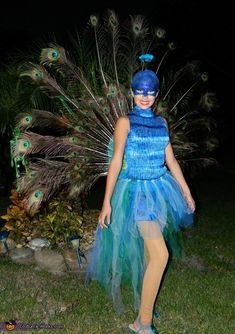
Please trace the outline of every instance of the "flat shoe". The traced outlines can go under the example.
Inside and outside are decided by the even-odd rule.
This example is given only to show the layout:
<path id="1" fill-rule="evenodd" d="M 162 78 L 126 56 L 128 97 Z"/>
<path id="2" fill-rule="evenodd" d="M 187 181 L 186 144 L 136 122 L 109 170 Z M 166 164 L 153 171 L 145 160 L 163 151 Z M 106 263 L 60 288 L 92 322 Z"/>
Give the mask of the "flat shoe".
<path id="1" fill-rule="evenodd" d="M 159 324 L 161 321 L 161 316 L 159 312 L 158 311 L 154 311 L 153 314 L 153 319 L 157 321 Z"/>
<path id="2" fill-rule="evenodd" d="M 144 325 L 140 322 L 139 317 L 135 320 L 136 325 L 137 323 L 138 329 L 137 329 L 131 324 L 128 326 L 129 330 L 133 333 L 141 334 L 143 330 L 144 332 L 145 330 L 146 334 L 158 334 L 158 331 L 151 325 Z"/>

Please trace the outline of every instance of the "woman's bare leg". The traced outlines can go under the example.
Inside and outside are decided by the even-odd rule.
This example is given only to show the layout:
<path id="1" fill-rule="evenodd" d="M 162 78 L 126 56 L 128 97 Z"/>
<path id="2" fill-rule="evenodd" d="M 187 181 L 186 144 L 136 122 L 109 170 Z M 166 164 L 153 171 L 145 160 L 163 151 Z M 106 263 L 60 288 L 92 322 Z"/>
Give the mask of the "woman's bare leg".
<path id="1" fill-rule="evenodd" d="M 142 236 L 144 240 L 145 252 L 145 257 L 147 257 L 147 265 L 143 280 L 142 290 L 141 295 L 141 303 L 139 311 L 139 316 L 142 324 L 147 325 L 151 324 L 152 320 L 153 313 L 153 309 L 156 298 L 160 285 L 163 274 L 168 261 L 169 254 L 163 237 L 161 232 L 159 228 L 155 222 L 147 221 L 138 222 L 139 229 Z M 134 323 L 134 327 L 138 330 L 138 325 Z M 142 331 L 142 334 L 147 334 L 147 331 Z"/>

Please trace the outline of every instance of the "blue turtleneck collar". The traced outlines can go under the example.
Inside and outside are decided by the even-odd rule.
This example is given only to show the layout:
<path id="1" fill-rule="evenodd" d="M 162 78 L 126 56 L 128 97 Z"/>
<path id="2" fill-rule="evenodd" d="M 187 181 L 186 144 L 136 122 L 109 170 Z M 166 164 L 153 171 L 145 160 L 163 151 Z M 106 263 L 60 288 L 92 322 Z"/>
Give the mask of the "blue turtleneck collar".
<path id="1" fill-rule="evenodd" d="M 136 114 L 143 117 L 153 117 L 154 115 L 154 113 L 152 109 L 151 108 L 143 109 L 137 106 L 136 105 L 133 109 L 133 110 L 135 113 Z"/>

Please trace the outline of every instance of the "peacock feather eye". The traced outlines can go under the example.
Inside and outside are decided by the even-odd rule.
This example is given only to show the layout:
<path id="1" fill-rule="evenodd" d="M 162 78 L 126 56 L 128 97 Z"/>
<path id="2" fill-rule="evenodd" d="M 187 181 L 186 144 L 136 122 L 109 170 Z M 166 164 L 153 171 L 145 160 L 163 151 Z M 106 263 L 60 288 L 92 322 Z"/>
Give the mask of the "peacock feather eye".
<path id="1" fill-rule="evenodd" d="M 166 101 L 161 101 L 160 103 L 163 108 L 167 108 L 168 106 L 168 102 Z"/>
<path id="2" fill-rule="evenodd" d="M 131 98 L 133 97 L 133 93 L 131 89 L 127 91 L 127 96 Z"/>
<path id="3" fill-rule="evenodd" d="M 37 69 L 33 69 L 31 75 L 32 79 L 36 81 L 38 81 L 42 80 L 43 76 L 42 72 Z"/>
<path id="4" fill-rule="evenodd" d="M 28 115 L 26 116 L 22 119 L 21 124 L 26 125 L 30 124 L 32 120 L 32 116 Z"/>
<path id="5" fill-rule="evenodd" d="M 142 34 L 146 32 L 147 32 L 147 28 L 146 30 L 144 22 L 145 21 L 143 17 L 144 16 L 138 15 L 134 17 L 131 17 L 132 30 L 134 34 L 137 37 Z"/>
<path id="6" fill-rule="evenodd" d="M 217 105 L 217 103 L 216 98 L 214 93 L 211 93 L 207 92 L 202 96 L 201 101 L 201 103 L 203 107 L 204 108 L 209 111 L 211 111 L 211 109 Z"/>
<path id="7" fill-rule="evenodd" d="M 205 71 L 201 76 L 202 81 L 204 82 L 208 81 L 208 75 Z"/>
<path id="8" fill-rule="evenodd" d="M 84 139 L 83 141 L 86 145 L 90 145 L 94 143 L 93 140 L 92 140 L 88 138 Z"/>
<path id="9" fill-rule="evenodd" d="M 74 151 L 73 153 L 72 151 L 70 155 L 69 153 L 69 157 L 74 158 L 75 157 L 79 157 L 79 152 Z"/>
<path id="10" fill-rule="evenodd" d="M 141 26 L 138 24 L 134 24 L 133 27 L 133 31 L 136 35 L 140 34 L 141 30 Z"/>
<path id="11" fill-rule="evenodd" d="M 81 133 L 82 133 L 86 132 L 84 128 L 81 126 L 76 126 L 75 129 L 77 131 Z"/>
<path id="12" fill-rule="evenodd" d="M 162 113 L 160 112 L 165 112 L 168 108 L 168 102 L 166 101 L 160 100 L 162 101 L 159 101 L 158 105 L 157 103 L 157 108 L 158 112 Z"/>
<path id="13" fill-rule="evenodd" d="M 82 160 L 84 163 L 88 163 L 89 162 L 89 158 L 87 157 L 83 157 Z"/>
<path id="14" fill-rule="evenodd" d="M 166 36 L 166 30 L 162 28 L 157 28 L 155 31 L 155 33 L 156 37 L 160 39 L 164 39 Z"/>
<path id="15" fill-rule="evenodd" d="M 69 143 L 70 141 L 73 145 L 74 144 L 78 143 L 78 138 L 74 136 L 69 138 Z"/>
<path id="16" fill-rule="evenodd" d="M 30 116 L 26 116 L 25 119 L 27 123 L 30 123 L 32 119 L 32 117 Z"/>
<path id="17" fill-rule="evenodd" d="M 34 197 L 37 199 L 41 198 L 42 194 L 42 192 L 40 191 L 35 191 L 34 193 Z"/>
<path id="18" fill-rule="evenodd" d="M 124 107 L 124 102 L 122 101 L 118 101 L 118 105 L 120 109 L 123 109 Z"/>
<path id="19" fill-rule="evenodd" d="M 91 15 L 90 18 L 90 22 L 93 27 L 96 27 L 98 24 L 98 17 L 94 15 Z"/>
<path id="20" fill-rule="evenodd" d="M 51 49 L 48 53 L 48 57 L 50 61 L 56 61 L 60 58 L 60 54 L 58 50 L 54 49 Z"/>
<path id="21" fill-rule="evenodd" d="M 109 107 L 104 107 L 102 110 L 104 114 L 108 114 L 110 111 Z"/>
<path id="22" fill-rule="evenodd" d="M 168 48 L 171 50 L 175 50 L 176 48 L 176 46 L 174 42 L 169 42 L 168 44 Z"/>
<path id="23" fill-rule="evenodd" d="M 188 63 L 187 65 L 187 69 L 190 71 L 193 76 L 198 76 L 199 70 L 198 66 L 197 64 L 192 62 L 193 63 Z"/>
<path id="24" fill-rule="evenodd" d="M 109 17 L 109 21 L 110 25 L 114 28 L 116 28 L 118 24 L 118 22 L 116 18 L 112 13 Z"/>
<path id="25" fill-rule="evenodd" d="M 29 140 L 25 140 L 23 143 L 24 148 L 29 148 L 30 146 L 31 145 Z"/>
<path id="26" fill-rule="evenodd" d="M 76 163 L 75 167 L 77 170 L 81 169 L 82 165 L 81 163 Z"/>
<path id="27" fill-rule="evenodd" d="M 105 99 L 103 97 L 99 97 L 98 100 L 100 104 L 104 104 L 105 103 Z"/>
<path id="28" fill-rule="evenodd" d="M 110 85 L 108 88 L 107 97 L 109 99 L 113 99 L 117 94 L 117 89 L 114 85 Z"/>
<path id="29" fill-rule="evenodd" d="M 30 173 L 30 177 L 34 177 L 39 173 L 36 171 L 31 171 Z"/>
<path id="30" fill-rule="evenodd" d="M 79 172 L 80 177 L 84 177 L 86 173 L 84 169 L 81 169 Z"/>
<path id="31" fill-rule="evenodd" d="M 96 107 L 96 104 L 94 100 L 89 100 L 88 102 L 87 100 L 89 107 L 94 108 Z"/>

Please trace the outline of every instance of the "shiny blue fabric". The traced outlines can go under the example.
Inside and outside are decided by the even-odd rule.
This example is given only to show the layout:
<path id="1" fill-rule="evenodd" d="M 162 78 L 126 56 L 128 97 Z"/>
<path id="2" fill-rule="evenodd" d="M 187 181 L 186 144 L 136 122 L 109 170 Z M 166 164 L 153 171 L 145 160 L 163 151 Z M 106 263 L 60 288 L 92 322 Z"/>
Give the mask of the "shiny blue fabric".
<path id="1" fill-rule="evenodd" d="M 151 108 L 143 110 L 136 106 L 133 111 L 128 114 L 130 125 L 130 131 L 126 143 L 121 173 L 119 174 L 119 178 L 144 179 L 149 180 L 158 178 L 166 173 L 167 168 L 166 168 L 164 159 L 165 157 L 165 149 L 170 140 L 166 123 L 162 117 L 154 114 Z"/>
<path id="2" fill-rule="evenodd" d="M 99 281 L 113 301 L 113 306 L 118 313 L 122 313 L 125 309 L 122 300 L 121 288 L 124 283 L 132 287 L 135 309 L 139 309 L 142 281 L 146 266 L 144 254 L 144 240 L 138 229 L 142 221 L 150 221 L 156 225 L 162 233 L 170 252 L 177 256 L 181 255 L 180 232 L 181 228 L 190 228 L 193 223 L 193 214 L 188 208 L 180 187 L 165 165 L 165 149 L 169 142 L 168 126 L 162 117 L 154 114 L 151 109 L 142 110 L 136 106 L 128 115 L 130 122 L 130 131 L 127 138 L 123 160 L 122 168 L 119 174 L 111 199 L 112 210 L 110 227 L 102 230 L 98 225 L 96 232 L 96 237 L 94 245 L 90 252 L 86 281 L 87 286 L 91 279 Z M 109 153 L 111 160 L 113 149 L 113 142 L 110 142 Z M 148 237 L 155 238 L 150 227 Z"/>

